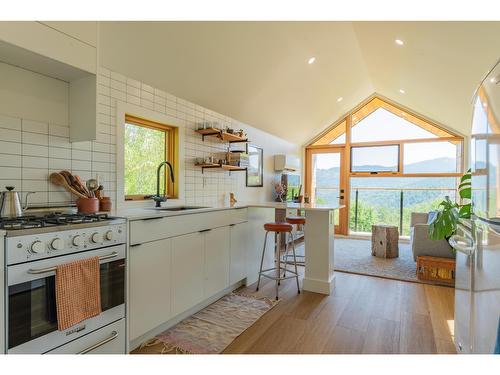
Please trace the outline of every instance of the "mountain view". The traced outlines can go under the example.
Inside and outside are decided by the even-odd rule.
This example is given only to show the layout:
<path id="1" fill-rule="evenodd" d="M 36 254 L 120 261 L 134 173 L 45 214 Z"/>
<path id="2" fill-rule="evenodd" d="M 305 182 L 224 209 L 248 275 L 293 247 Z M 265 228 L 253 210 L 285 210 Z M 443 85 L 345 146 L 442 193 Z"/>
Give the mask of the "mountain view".
<path id="1" fill-rule="evenodd" d="M 456 178 L 430 177 L 351 177 L 350 216 L 350 231 L 365 232 L 371 232 L 371 225 L 377 223 L 390 224 L 399 226 L 400 216 L 401 192 L 403 192 L 403 226 L 402 235 L 409 235 L 410 212 L 427 212 L 437 208 L 440 201 L 447 195 L 453 200 L 455 200 Z M 316 169 L 316 202 L 321 203 L 338 202 L 338 194 L 339 168 Z M 409 173 L 442 172 L 454 172 L 456 160 L 451 158 L 437 158 L 411 164 L 405 165 L 405 172 Z M 373 171 L 380 170 L 380 166 L 372 165 L 365 165 L 364 169 Z M 357 205 L 356 202 L 356 190 L 357 192 Z M 355 216 L 357 210 L 357 222 Z"/>

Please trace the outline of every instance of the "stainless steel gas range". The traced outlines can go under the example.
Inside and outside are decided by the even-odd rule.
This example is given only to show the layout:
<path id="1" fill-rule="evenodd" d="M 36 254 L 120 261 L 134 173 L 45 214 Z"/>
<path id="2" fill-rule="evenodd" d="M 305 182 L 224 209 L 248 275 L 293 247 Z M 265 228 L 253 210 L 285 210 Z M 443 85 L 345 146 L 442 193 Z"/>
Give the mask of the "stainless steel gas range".
<path id="1" fill-rule="evenodd" d="M 6 285 L 5 289 L 6 329 L 6 352 L 23 354 L 32 353 L 125 353 L 125 303 L 126 251 L 126 220 L 105 215 L 52 214 L 38 215 L 9 219 L 0 218 L 0 229 L 6 230 L 5 243 Z M 102 313 L 95 317 L 84 321 L 64 331 L 58 331 L 57 322 L 55 284 L 55 269 L 57 265 L 95 256 L 100 256 L 100 282 Z"/>

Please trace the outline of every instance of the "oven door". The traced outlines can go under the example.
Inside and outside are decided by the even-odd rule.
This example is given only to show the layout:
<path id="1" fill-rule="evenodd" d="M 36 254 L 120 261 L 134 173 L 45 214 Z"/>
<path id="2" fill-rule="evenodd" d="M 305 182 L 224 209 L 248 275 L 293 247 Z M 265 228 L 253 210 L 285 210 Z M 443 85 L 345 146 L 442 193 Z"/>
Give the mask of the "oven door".
<path id="1" fill-rule="evenodd" d="M 8 353 L 45 353 L 124 317 L 125 313 L 124 303 L 125 289 L 125 245 L 118 245 L 95 250 L 89 251 L 11 266 L 7 267 L 7 335 Z M 64 331 L 58 331 L 57 326 L 56 298 L 55 293 L 55 271 L 50 269 L 58 265 L 95 256 L 100 256 L 100 281 L 102 313 L 98 316 L 84 321 Z"/>

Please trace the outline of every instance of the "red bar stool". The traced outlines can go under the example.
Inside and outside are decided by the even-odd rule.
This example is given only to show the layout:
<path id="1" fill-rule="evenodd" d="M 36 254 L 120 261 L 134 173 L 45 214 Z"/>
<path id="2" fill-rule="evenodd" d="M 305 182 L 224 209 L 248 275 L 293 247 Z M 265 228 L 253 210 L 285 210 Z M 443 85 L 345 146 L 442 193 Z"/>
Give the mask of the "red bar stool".
<path id="1" fill-rule="evenodd" d="M 285 220 L 286 220 L 286 222 L 293 225 L 297 225 L 296 230 L 298 227 L 298 225 L 305 225 L 307 219 L 303 216 L 287 216 Z M 305 266 L 305 255 L 295 255 L 294 258 L 294 262 L 299 265 L 301 266 Z M 287 264 L 288 262 L 288 257 L 290 257 L 286 251 L 285 253 L 284 260 Z M 296 258 L 301 258 L 301 260 L 297 261 Z"/>
<path id="2" fill-rule="evenodd" d="M 259 273 L 259 276 L 256 290 L 258 291 L 259 289 L 261 277 L 266 277 L 276 281 L 276 300 L 278 300 L 279 289 L 280 281 L 291 278 L 296 278 L 298 293 L 300 294 L 297 266 L 295 256 L 295 248 L 293 230 L 292 224 L 288 223 L 278 223 L 275 222 L 263 224 L 266 231 Z M 288 254 L 288 245 L 286 239 L 287 232 L 291 238 L 294 260 L 293 264 L 295 268 L 295 271 L 287 270 L 286 265 L 288 263 L 284 263 L 283 276 L 281 276 L 281 265 L 279 241 L 276 246 L 275 255 L 275 262 L 276 266 L 268 269 L 263 269 L 263 265 L 268 235 L 271 232 L 278 234 L 278 240 L 280 233 L 285 233 L 285 254 Z M 266 272 L 276 271 L 276 276 L 266 273 Z M 290 276 L 286 276 L 287 271 L 293 275 Z"/>

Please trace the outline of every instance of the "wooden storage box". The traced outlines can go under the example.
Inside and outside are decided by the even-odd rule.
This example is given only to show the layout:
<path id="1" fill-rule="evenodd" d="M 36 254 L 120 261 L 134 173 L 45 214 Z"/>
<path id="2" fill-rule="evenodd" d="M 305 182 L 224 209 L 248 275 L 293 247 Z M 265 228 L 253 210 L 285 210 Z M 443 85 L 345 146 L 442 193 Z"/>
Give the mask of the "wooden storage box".
<path id="1" fill-rule="evenodd" d="M 422 280 L 436 282 L 443 284 L 454 285 L 455 283 L 455 259 L 434 257 L 430 256 L 417 256 L 417 267 L 416 271 L 418 280 Z"/>

